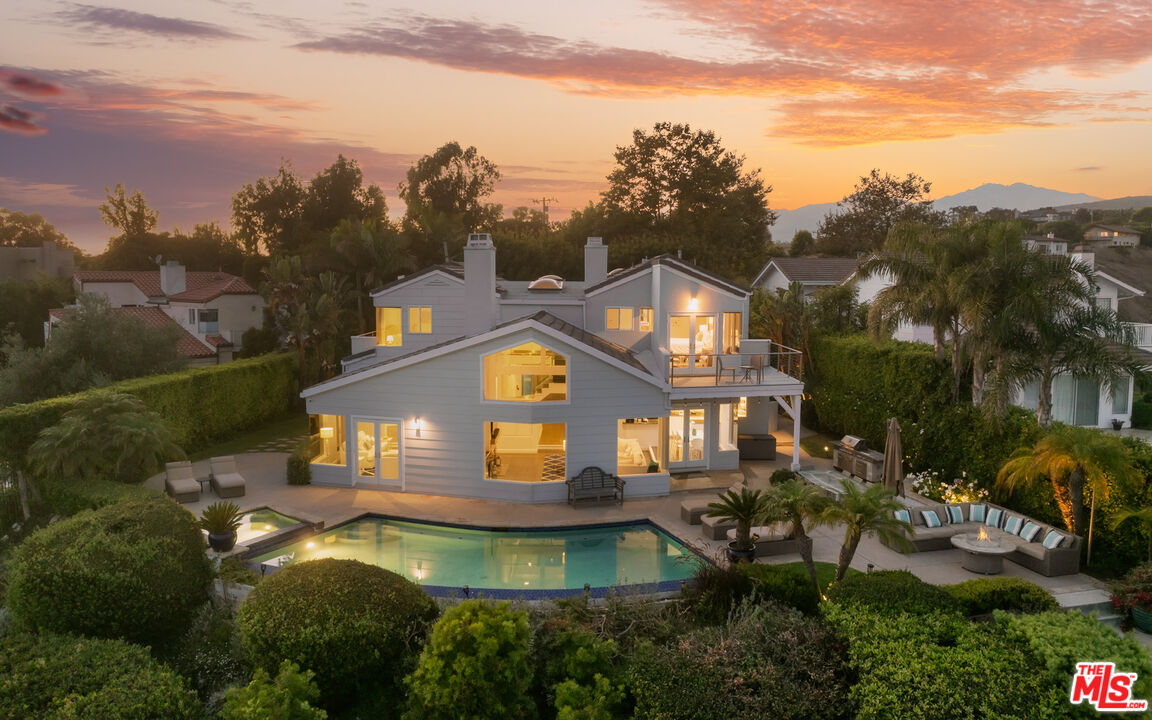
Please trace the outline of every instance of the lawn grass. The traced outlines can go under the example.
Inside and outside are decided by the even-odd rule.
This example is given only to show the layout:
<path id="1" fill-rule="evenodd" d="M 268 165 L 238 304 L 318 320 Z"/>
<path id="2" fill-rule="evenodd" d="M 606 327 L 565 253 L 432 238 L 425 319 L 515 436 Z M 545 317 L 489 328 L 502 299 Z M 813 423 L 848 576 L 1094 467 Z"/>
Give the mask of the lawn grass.
<path id="1" fill-rule="evenodd" d="M 294 441 L 308 433 L 308 416 L 304 414 L 295 414 L 290 416 L 271 421 L 242 435 L 192 454 L 188 458 L 194 462 L 216 456 L 233 455 L 256 451 L 262 446 L 276 444 L 275 451 L 291 452 L 294 447 Z"/>
<path id="2" fill-rule="evenodd" d="M 801 447 L 810 457 L 829 459 L 833 456 L 831 450 L 833 444 L 840 439 L 823 433 L 801 438 L 800 443 Z"/>
<path id="3" fill-rule="evenodd" d="M 826 588 L 835 580 L 836 564 L 832 563 L 816 561 L 815 563 L 818 582 L 821 588 Z M 780 564 L 781 567 L 793 567 L 797 569 L 806 576 L 807 571 L 802 561 Z M 845 576 L 857 575 L 861 572 L 850 567 Z"/>

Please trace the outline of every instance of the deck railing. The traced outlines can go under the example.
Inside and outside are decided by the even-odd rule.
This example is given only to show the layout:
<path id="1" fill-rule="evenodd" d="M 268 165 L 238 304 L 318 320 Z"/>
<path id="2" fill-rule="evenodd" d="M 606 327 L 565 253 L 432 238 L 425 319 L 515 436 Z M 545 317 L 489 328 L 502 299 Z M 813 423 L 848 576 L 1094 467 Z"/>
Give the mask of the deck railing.
<path id="1" fill-rule="evenodd" d="M 1136 346 L 1142 348 L 1147 349 L 1152 348 L 1152 324 L 1142 323 L 1127 323 L 1134 332 Z"/>
<path id="2" fill-rule="evenodd" d="M 376 333 L 373 331 L 351 337 L 351 353 L 353 355 L 373 349 L 376 345 Z"/>
<path id="3" fill-rule="evenodd" d="M 772 383 L 774 371 L 802 381 L 802 352 L 785 346 L 773 344 L 768 352 L 760 353 L 710 354 L 669 354 L 669 383 L 674 387 L 696 386 L 759 385 Z"/>

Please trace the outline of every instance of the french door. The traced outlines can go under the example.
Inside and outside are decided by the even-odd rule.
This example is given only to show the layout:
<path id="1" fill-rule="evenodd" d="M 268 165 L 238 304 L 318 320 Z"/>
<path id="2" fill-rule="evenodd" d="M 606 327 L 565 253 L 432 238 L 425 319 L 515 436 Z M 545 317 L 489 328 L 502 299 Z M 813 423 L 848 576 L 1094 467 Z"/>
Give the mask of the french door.
<path id="1" fill-rule="evenodd" d="M 674 314 L 669 317 L 669 347 L 672 354 L 674 367 L 699 368 L 712 368 L 714 362 L 716 330 L 716 316 L 708 314 Z"/>
<path id="2" fill-rule="evenodd" d="M 669 468 L 675 471 L 695 467 L 706 467 L 708 459 L 707 410 L 704 405 L 673 408 L 670 413 L 668 428 Z"/>
<path id="3" fill-rule="evenodd" d="M 365 418 L 356 418 L 354 425 L 355 429 L 356 451 L 354 469 L 354 484 L 393 487 L 401 487 L 400 463 L 401 455 L 401 424 L 399 420 L 385 420 Z"/>

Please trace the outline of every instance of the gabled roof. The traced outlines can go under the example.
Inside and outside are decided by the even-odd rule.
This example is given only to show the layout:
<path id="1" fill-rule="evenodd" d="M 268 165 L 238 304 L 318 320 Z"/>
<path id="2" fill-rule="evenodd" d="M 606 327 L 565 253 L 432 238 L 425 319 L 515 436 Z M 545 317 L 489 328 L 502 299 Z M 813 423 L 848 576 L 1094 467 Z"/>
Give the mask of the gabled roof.
<path id="1" fill-rule="evenodd" d="M 393 370 L 421 362 L 527 328 L 534 328 L 559 339 L 582 345 L 584 350 L 649 383 L 664 388 L 664 383 L 650 372 L 630 350 L 585 331 L 545 311 L 540 311 L 535 314 L 504 322 L 487 331 L 442 342 L 422 349 L 365 366 L 317 384 L 303 390 L 300 396 L 308 397 Z"/>
<path id="2" fill-rule="evenodd" d="M 758 285 L 767 274 L 770 268 L 775 266 L 789 282 L 799 282 L 803 284 L 836 284 L 850 277 L 858 268 L 858 260 L 853 258 L 831 257 L 777 257 L 771 259 L 752 284 Z"/>
<path id="3" fill-rule="evenodd" d="M 439 273 L 459 282 L 464 282 L 463 266 L 452 262 L 451 264 L 439 264 L 430 266 L 411 274 L 402 276 L 370 291 L 369 296 L 374 296 L 432 274 Z"/>
<path id="4" fill-rule="evenodd" d="M 1123 234 L 1140 235 L 1140 231 L 1127 226 L 1099 224 L 1092 224 L 1086 230 L 1086 232 L 1096 228 L 1100 228 L 1111 232 L 1115 232 Z"/>
<path id="5" fill-rule="evenodd" d="M 1138 323 L 1152 323 L 1152 297 L 1148 297 L 1152 289 L 1152 249 L 1137 247 L 1128 248 L 1112 247 L 1099 247 L 1094 250 L 1093 266 L 1097 273 L 1115 281 L 1141 294 L 1119 300 L 1116 308 L 1121 320 Z"/>
<path id="6" fill-rule="evenodd" d="M 241 278 L 227 273 L 212 271 L 185 271 L 185 291 L 167 296 L 168 301 L 185 302 L 206 302 L 223 295 L 254 295 L 258 292 Z M 83 283 L 131 283 L 144 295 L 149 298 L 165 298 L 160 281 L 160 271 L 114 270 L 79 270 L 74 273 L 73 278 Z"/>
<path id="7" fill-rule="evenodd" d="M 651 270 L 657 266 L 663 266 L 677 271 L 694 279 L 714 286 L 726 292 L 746 297 L 750 292 L 748 289 L 731 282 L 716 274 L 684 261 L 671 254 L 663 254 L 640 263 L 631 267 L 612 274 L 603 281 L 585 289 L 585 295 L 591 295 L 623 281 Z"/>

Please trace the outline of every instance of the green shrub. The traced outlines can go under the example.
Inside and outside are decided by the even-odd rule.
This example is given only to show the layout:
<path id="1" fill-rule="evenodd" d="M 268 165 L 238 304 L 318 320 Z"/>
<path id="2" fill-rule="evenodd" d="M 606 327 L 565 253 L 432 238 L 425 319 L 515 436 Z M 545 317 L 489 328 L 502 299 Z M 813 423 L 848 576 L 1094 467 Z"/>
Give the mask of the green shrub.
<path id="1" fill-rule="evenodd" d="M 22 720 L 29 718 L 104 720 L 111 718 L 122 720 L 186 720 L 201 718 L 201 704 L 178 675 L 151 658 L 146 649 L 117 640 L 82 638 L 48 635 L 15 635 L 0 640 L 0 720 Z"/>
<path id="2" fill-rule="evenodd" d="M 1152 660 L 1140 645 L 1130 638 L 1122 637 L 1094 617 L 1074 611 L 1056 611 L 1029 615 L 1015 615 L 1002 612 L 996 612 L 996 624 L 1018 643 L 1027 645 L 1040 662 L 1039 668 L 1047 672 L 1037 674 L 1043 677 L 1052 691 L 1063 693 L 1066 700 L 1076 663 L 1088 661 L 1114 662 L 1118 671 L 1137 673 L 1137 680 L 1132 690 L 1133 698 L 1152 699 Z M 1098 717 L 1097 712 L 1082 704 L 1072 716 Z"/>
<path id="3" fill-rule="evenodd" d="M 409 690 L 409 709 L 405 717 L 411 720 L 454 720 L 465 717 L 475 720 L 490 719 L 532 718 L 535 709 L 528 693 L 533 679 L 533 670 L 530 660 L 530 636 L 527 612 L 510 610 L 508 603 L 495 604 L 480 600 L 468 600 L 447 611 L 433 627 L 429 642 L 422 652 L 416 669 L 406 680 Z"/>
<path id="4" fill-rule="evenodd" d="M 1144 429 L 1152 429 L 1152 403 L 1146 400 L 1134 399 L 1132 407 L 1132 418 L 1131 416 L 1132 427 Z"/>
<path id="5" fill-rule="evenodd" d="M 168 498 L 124 502 L 81 513 L 32 533 L 15 551 L 9 571 L 8 606 L 15 620 L 28 629 L 122 639 L 162 648 L 181 636 L 198 608 L 206 599 L 211 570 L 204 549 L 204 541 L 193 516 Z"/>
<path id="6" fill-rule="evenodd" d="M 251 668 L 246 659 L 231 609 L 221 601 L 214 599 L 199 608 L 190 626 L 181 639 L 161 658 L 187 680 L 203 701 L 208 701 L 222 691 L 239 683 L 246 682 L 251 676 Z"/>
<path id="7" fill-rule="evenodd" d="M 599 637 L 588 628 L 578 624 L 569 616 L 561 615 L 548 618 L 533 629 L 533 665 L 535 669 L 535 693 L 540 708 L 555 707 L 559 717 L 589 720 L 612 717 L 626 695 L 619 681 L 618 646 L 612 639 Z"/>
<path id="8" fill-rule="evenodd" d="M 1068 684 L 1055 690 L 1038 670 L 1035 658 L 994 624 L 973 624 L 955 612 L 931 612 L 923 614 L 887 613 L 861 604 L 852 606 L 829 602 L 822 606 L 824 615 L 848 645 L 849 664 L 857 679 L 850 690 L 857 720 L 938 720 L 942 718 L 995 718 L 999 720 L 1042 720 L 1065 717 L 1068 700 Z"/>
<path id="9" fill-rule="evenodd" d="M 173 429 L 176 443 L 190 453 L 267 420 L 282 417 L 296 404 L 297 380 L 295 355 L 288 353 L 277 353 L 246 360 L 123 381 L 102 388 L 132 395 L 141 399 L 147 408 L 159 414 Z M 0 457 L 23 467 L 26 450 L 35 440 L 41 430 L 56 424 L 62 416 L 96 390 L 0 408 Z"/>
<path id="10" fill-rule="evenodd" d="M 623 717 L 618 711 L 625 698 L 625 687 L 597 673 L 593 678 L 591 684 L 582 684 L 570 679 L 557 685 L 555 702 L 557 720 L 612 720 Z"/>
<path id="11" fill-rule="evenodd" d="M 287 485 L 309 485 L 311 481 L 311 466 L 308 442 L 303 440 L 287 459 Z"/>
<path id="12" fill-rule="evenodd" d="M 753 592 L 754 586 L 751 576 L 731 564 L 719 565 L 704 562 L 697 571 L 691 584 L 687 586 L 685 598 L 697 622 L 716 625 L 724 624 L 733 608 L 741 604 Z"/>
<path id="13" fill-rule="evenodd" d="M 73 515 L 84 510 L 93 510 L 125 501 L 159 499 L 165 497 L 160 491 L 137 485 L 126 485 L 122 483 L 106 480 L 96 480 L 82 483 L 71 479 L 49 478 L 38 482 L 42 500 L 54 514 Z"/>
<path id="14" fill-rule="evenodd" d="M 436 604 L 418 586 L 399 575 L 379 567 L 352 560 L 322 559 L 291 565 L 262 580 L 239 610 L 238 620 L 243 640 L 256 666 L 275 673 L 284 659 L 314 672 L 321 692 L 321 705 L 330 709 L 378 693 L 391 693 L 397 680 L 408 670 L 429 624 L 437 614 Z"/>
<path id="15" fill-rule="evenodd" d="M 820 618 L 806 618 L 796 611 L 777 605 L 743 605 L 726 627 L 703 627 L 688 633 L 672 643 L 641 646 L 631 660 L 628 683 L 635 698 L 635 719 L 690 720 L 785 718 L 792 720 L 832 720 L 852 717 L 852 708 L 848 701 L 849 682 L 839 642 Z"/>
<path id="16" fill-rule="evenodd" d="M 925 582 L 907 570 L 890 570 L 848 576 L 831 586 L 827 593 L 829 599 L 847 606 L 858 606 L 872 609 L 880 613 L 893 614 L 905 613 L 922 614 L 937 612 L 956 612 L 960 606 L 950 593 L 939 587 Z"/>
<path id="17" fill-rule="evenodd" d="M 815 614 L 818 609 L 819 600 L 810 578 L 803 569 L 793 566 L 784 566 L 761 564 L 757 563 L 739 566 L 741 570 L 752 579 L 754 589 L 758 597 L 773 600 L 809 615 Z"/>
<path id="18" fill-rule="evenodd" d="M 273 680 L 262 668 L 257 670 L 252 680 L 247 686 L 229 691 L 219 717 L 223 720 L 324 720 L 328 717 L 325 711 L 312 705 L 320 695 L 314 680 L 314 674 L 310 671 L 301 671 L 295 664 L 285 660 L 281 665 L 277 675 Z"/>
<path id="19" fill-rule="evenodd" d="M 995 610 L 1014 611 L 1024 613 L 1037 613 L 1057 610 L 1059 606 L 1054 597 L 1044 588 L 1021 578 L 1008 577 L 975 579 L 952 585 L 942 587 L 958 601 L 962 613 L 968 616 L 988 614 Z"/>

